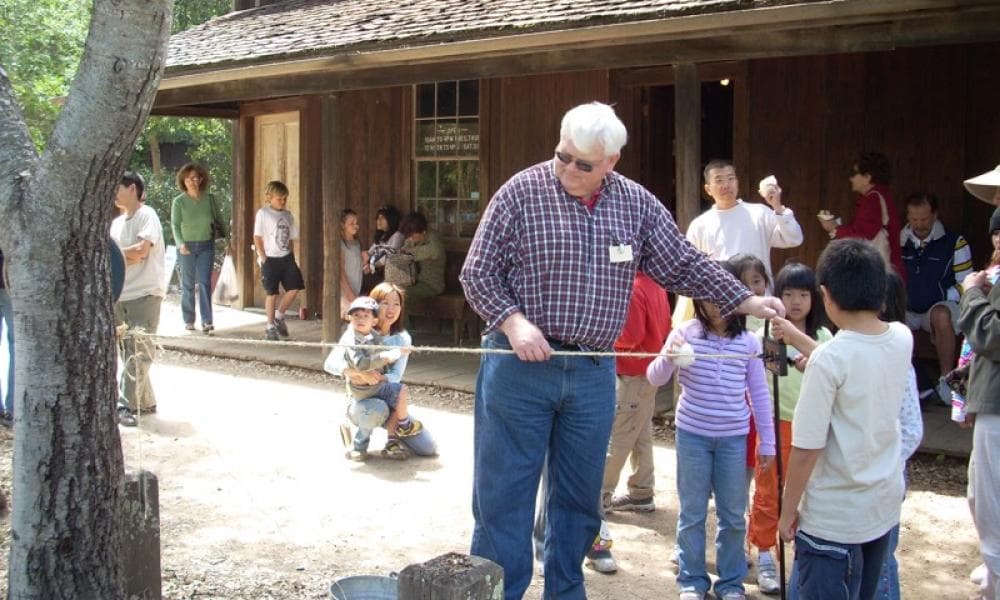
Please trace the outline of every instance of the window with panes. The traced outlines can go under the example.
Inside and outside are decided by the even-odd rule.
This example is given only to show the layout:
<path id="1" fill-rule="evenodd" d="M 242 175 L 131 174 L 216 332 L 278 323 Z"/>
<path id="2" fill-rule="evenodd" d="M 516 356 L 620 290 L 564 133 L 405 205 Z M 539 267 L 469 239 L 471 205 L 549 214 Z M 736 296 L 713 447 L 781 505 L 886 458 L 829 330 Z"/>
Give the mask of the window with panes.
<path id="1" fill-rule="evenodd" d="M 445 237 L 468 238 L 473 236 L 481 214 L 481 202 L 479 188 L 479 82 L 475 80 L 462 80 L 414 85 L 414 145 L 413 152 L 416 198 L 416 208 L 426 216 L 430 225 Z"/>

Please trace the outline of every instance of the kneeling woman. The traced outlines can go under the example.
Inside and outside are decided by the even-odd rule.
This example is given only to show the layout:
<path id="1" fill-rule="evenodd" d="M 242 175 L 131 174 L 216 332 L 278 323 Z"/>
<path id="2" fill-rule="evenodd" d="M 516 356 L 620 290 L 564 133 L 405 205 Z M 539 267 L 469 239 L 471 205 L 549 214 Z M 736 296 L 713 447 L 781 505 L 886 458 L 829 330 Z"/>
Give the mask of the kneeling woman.
<path id="1" fill-rule="evenodd" d="M 377 332 L 382 338 L 381 343 L 385 345 L 407 347 L 412 346 L 412 339 L 409 333 L 403 328 L 405 304 L 405 295 L 401 287 L 388 283 L 380 283 L 368 294 L 379 304 Z M 351 403 L 348 409 L 347 419 L 358 429 L 351 437 L 350 428 L 346 425 L 345 444 L 349 443 L 356 447 L 367 447 L 372 432 L 378 427 L 384 427 L 390 416 L 390 410 L 382 399 L 375 397 Z M 425 425 L 416 435 L 402 437 L 398 440 L 407 451 L 419 456 L 435 456 L 437 452 L 436 443 Z M 401 382 L 408 362 L 408 355 L 404 355 L 386 369 L 385 376 L 389 382 Z"/>

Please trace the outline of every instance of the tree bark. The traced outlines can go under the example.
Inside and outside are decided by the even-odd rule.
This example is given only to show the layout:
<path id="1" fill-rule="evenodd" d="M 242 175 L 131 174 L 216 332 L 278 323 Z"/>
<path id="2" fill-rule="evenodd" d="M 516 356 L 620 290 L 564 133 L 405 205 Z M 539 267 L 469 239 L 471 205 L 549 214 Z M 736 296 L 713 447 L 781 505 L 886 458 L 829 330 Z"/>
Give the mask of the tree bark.
<path id="1" fill-rule="evenodd" d="M 164 66 L 173 0 L 95 0 L 89 33 L 82 60 L 68 98 L 44 153 L 37 158 L 5 74 L 0 72 L 0 242 L 7 261 L 15 317 L 16 357 L 14 475 L 9 598 L 124 598 L 121 562 L 120 503 L 124 473 L 116 415 L 115 353 L 107 244 L 113 194 L 148 114 Z"/>

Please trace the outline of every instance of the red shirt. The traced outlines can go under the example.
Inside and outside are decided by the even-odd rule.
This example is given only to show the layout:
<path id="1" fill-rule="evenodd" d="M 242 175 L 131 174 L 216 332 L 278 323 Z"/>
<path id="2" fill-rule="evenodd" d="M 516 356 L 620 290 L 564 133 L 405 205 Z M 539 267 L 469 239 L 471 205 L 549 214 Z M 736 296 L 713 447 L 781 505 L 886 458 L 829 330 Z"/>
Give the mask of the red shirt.
<path id="1" fill-rule="evenodd" d="M 899 243 L 901 227 L 899 212 L 888 186 L 876 184 L 869 192 L 858 197 L 853 222 L 837 227 L 836 232 L 836 238 L 860 238 L 872 241 L 882 227 L 882 217 L 879 194 L 885 199 L 888 222 L 887 227 L 891 265 L 905 281 L 906 272 L 901 255 L 901 247 Z"/>
<path id="2" fill-rule="evenodd" d="M 622 352 L 649 352 L 654 353 L 660 351 L 671 329 L 671 311 L 665 290 L 643 272 L 637 272 L 623 330 L 614 345 L 614 350 Z M 641 358 L 630 358 L 620 357 L 616 359 L 617 375 L 644 376 L 648 365 L 653 361 L 655 357 Z"/>

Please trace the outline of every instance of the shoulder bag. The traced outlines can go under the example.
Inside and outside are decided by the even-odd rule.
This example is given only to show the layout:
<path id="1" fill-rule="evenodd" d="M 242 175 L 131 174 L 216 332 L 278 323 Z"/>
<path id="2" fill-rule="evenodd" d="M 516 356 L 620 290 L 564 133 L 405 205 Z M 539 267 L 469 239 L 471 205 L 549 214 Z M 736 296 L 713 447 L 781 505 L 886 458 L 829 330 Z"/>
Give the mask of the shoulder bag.
<path id="1" fill-rule="evenodd" d="M 399 252 L 385 256 L 385 281 L 403 287 L 407 287 L 412 285 L 416 282 L 417 267 L 411 254 Z"/>

